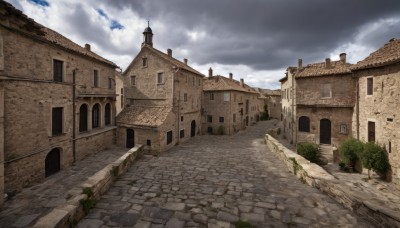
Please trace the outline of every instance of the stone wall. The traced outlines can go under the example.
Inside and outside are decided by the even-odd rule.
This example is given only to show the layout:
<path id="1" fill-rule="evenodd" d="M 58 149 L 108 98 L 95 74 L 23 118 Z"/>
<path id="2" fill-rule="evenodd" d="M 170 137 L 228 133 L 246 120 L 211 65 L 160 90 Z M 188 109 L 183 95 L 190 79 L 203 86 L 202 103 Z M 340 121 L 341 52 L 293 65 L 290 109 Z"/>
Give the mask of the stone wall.
<path id="1" fill-rule="evenodd" d="M 287 140 L 292 143 L 296 143 L 296 133 L 295 135 L 296 128 L 292 127 L 297 125 L 296 118 L 296 110 L 295 106 L 296 102 L 296 98 L 293 94 L 296 90 L 294 80 L 294 76 L 292 71 L 288 69 L 287 74 L 287 79 L 281 83 L 281 94 L 282 92 L 281 101 L 282 106 L 281 111 L 281 118 L 283 125 L 282 133 Z"/>
<path id="2" fill-rule="evenodd" d="M 296 153 L 288 149 L 271 136 L 267 134 L 265 137 L 265 141 L 269 149 L 273 152 L 283 161 L 284 161 L 290 171 L 296 175 L 299 179 L 311 186 L 316 188 L 330 196 L 345 207 L 351 210 L 368 221 L 375 226 L 380 227 L 400 227 L 400 217 L 398 212 L 384 207 L 382 201 L 381 204 L 373 203 L 359 196 L 360 193 L 356 191 L 352 188 L 341 182 L 317 165 L 308 161 Z"/>
<path id="3" fill-rule="evenodd" d="M 359 111 L 354 113 L 354 117 L 353 119 L 356 127 L 357 119 L 357 113 L 359 113 L 359 139 L 365 142 L 368 141 L 368 121 L 375 122 L 375 141 L 380 145 L 386 148 L 391 166 L 391 172 L 388 173 L 389 179 L 392 179 L 393 183 L 400 189 L 400 140 L 398 132 L 400 128 L 400 119 L 397 117 L 398 113 L 398 107 L 400 103 L 400 94 L 399 90 L 400 86 L 400 65 L 396 65 L 388 66 L 377 69 L 365 70 L 355 73 L 359 78 Z M 367 78 L 373 77 L 373 95 L 367 95 Z M 353 131 L 354 137 L 357 137 L 357 128 L 354 128 Z"/>
<path id="4" fill-rule="evenodd" d="M 0 196 L 3 196 L 4 190 L 4 87 L 2 82 L 0 80 Z M 0 208 L 3 203 L 4 199 L 4 197 L 0 197 Z"/>
<path id="5" fill-rule="evenodd" d="M 272 118 L 280 120 L 281 118 L 282 111 L 281 96 L 269 96 L 268 101 L 267 100 L 269 114 L 270 118 Z"/>
<path id="6" fill-rule="evenodd" d="M 115 144 L 116 130 L 116 126 L 112 126 L 95 132 L 84 134 L 78 136 L 76 142 L 76 160 L 80 160 L 88 156 L 101 151 L 109 148 L 110 146 Z"/>

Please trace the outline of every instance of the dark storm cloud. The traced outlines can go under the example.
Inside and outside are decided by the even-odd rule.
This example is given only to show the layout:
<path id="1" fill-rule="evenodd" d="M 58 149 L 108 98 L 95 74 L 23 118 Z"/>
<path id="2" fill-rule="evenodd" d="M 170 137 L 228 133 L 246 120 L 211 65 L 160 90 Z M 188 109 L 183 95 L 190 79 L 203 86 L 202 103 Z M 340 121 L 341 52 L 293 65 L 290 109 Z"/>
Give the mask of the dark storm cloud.
<path id="1" fill-rule="evenodd" d="M 396 0 L 377 1 L 373 0 L 284 0 L 249 0 L 245 1 L 237 0 L 171 0 L 165 1 L 117 0 L 109 3 L 120 9 L 129 7 L 143 18 L 149 17 L 167 27 L 165 34 L 153 29 L 155 46 L 157 47 L 157 42 L 165 46 L 190 50 L 191 58 L 199 64 L 214 62 L 225 64 L 243 64 L 248 65 L 258 70 L 264 69 L 276 69 L 295 64 L 297 58 L 303 58 L 306 62 L 323 60 L 336 48 L 348 42 L 352 42 L 363 27 L 379 20 L 400 16 L 400 1 Z M 381 29 L 385 32 L 374 34 L 361 40 L 365 45 L 371 45 L 375 48 L 380 47 L 392 37 L 400 37 L 400 32 L 397 27 Z M 187 31 L 202 31 L 206 32 L 206 38 L 195 41 L 189 39 Z"/>

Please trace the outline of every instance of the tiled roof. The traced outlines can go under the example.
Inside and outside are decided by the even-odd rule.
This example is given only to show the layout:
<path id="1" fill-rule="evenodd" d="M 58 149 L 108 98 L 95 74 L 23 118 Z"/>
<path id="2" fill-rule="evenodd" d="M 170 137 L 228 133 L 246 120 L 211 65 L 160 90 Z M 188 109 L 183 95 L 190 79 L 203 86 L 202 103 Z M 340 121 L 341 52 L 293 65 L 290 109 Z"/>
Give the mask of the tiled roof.
<path id="1" fill-rule="evenodd" d="M 398 39 L 392 39 L 392 40 L 385 44 L 383 47 L 372 53 L 366 58 L 363 60 L 358 62 L 357 64 L 353 65 L 352 70 L 354 70 L 370 68 L 378 67 L 391 64 L 394 63 L 400 62 L 400 40 Z"/>
<path id="2" fill-rule="evenodd" d="M 60 34 L 36 22 L 32 19 L 28 17 L 19 10 L 10 4 L 4 1 L 0 0 L 0 6 L 2 10 L 0 12 L 0 18 L 7 18 L 11 21 L 12 20 L 19 20 L 15 23 L 11 23 L 7 27 L 12 30 L 22 33 L 35 38 L 58 46 L 74 52 L 84 56 L 86 56 L 112 66 L 117 67 L 114 63 L 100 56 L 93 52 L 88 50 L 72 41 Z"/>
<path id="3" fill-rule="evenodd" d="M 325 62 L 319 63 L 309 64 L 305 67 L 299 69 L 295 75 L 296 78 L 314 77 L 319 76 L 334 75 L 351 73 L 350 66 L 351 68 L 352 64 L 346 63 L 344 63 L 339 60 L 340 61 L 331 61 L 330 63 L 330 67 L 325 67 Z"/>
<path id="4" fill-rule="evenodd" d="M 129 107 L 125 107 L 121 112 L 116 118 L 116 122 L 120 124 L 134 125 L 138 126 L 155 127 L 159 126 L 164 123 L 168 115 L 172 109 L 169 107 L 157 107 L 137 106 L 131 106 Z"/>
<path id="5" fill-rule="evenodd" d="M 147 47 L 151 50 L 153 51 L 161 57 L 168 61 L 172 64 L 175 65 L 180 68 L 184 69 L 188 71 L 199 75 L 204 77 L 204 75 L 191 67 L 188 65 L 178 60 L 173 57 L 168 55 L 169 54 L 164 53 L 159 50 L 152 47 L 148 45 L 145 45 L 145 47 Z"/>
<path id="6" fill-rule="evenodd" d="M 232 90 L 245 92 L 252 93 L 258 93 L 255 89 L 245 84 L 244 87 L 241 86 L 239 81 L 233 80 L 235 79 L 231 79 L 218 75 L 216 76 L 208 77 L 204 78 L 203 83 L 203 90 L 206 91 L 227 91 Z"/>

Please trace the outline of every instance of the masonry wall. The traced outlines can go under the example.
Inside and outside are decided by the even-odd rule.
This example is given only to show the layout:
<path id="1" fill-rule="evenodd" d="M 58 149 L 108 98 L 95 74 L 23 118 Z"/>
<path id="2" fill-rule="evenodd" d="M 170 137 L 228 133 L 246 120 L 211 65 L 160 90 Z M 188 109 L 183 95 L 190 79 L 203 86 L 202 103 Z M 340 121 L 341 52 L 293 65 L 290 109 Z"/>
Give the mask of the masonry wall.
<path id="1" fill-rule="evenodd" d="M 400 86 L 400 65 L 397 64 L 376 69 L 366 70 L 355 72 L 359 79 L 359 112 L 354 112 L 355 125 L 357 122 L 357 113 L 359 113 L 359 139 L 365 142 L 368 141 L 368 121 L 375 122 L 375 141 L 380 145 L 386 148 L 391 166 L 391 172 L 388 173 L 389 179 L 391 179 L 400 190 L 400 141 L 398 133 L 398 129 L 400 129 L 400 120 L 398 117 L 398 107 L 400 104 L 400 94 L 399 90 Z M 367 95 L 367 77 L 373 77 L 373 95 Z M 353 133 L 357 138 L 357 128 L 353 128 Z"/>
<path id="2" fill-rule="evenodd" d="M 281 133 L 288 141 L 292 143 L 296 143 L 295 133 L 296 129 L 292 127 L 297 125 L 296 124 L 296 113 L 295 106 L 296 102 L 294 94 L 296 90 L 294 82 L 293 74 L 289 71 L 288 72 L 288 79 L 285 81 L 281 83 L 281 91 L 282 95 L 281 98 L 282 111 L 280 119 L 282 120 L 283 124 L 283 128 Z"/>
<path id="3" fill-rule="evenodd" d="M 118 76 L 117 74 L 115 78 L 116 90 L 116 100 L 115 104 L 116 108 L 116 115 L 118 115 L 122 110 L 124 105 L 122 100 L 123 100 L 124 93 L 123 91 L 124 87 L 123 82 L 123 76 L 118 73 L 117 72 Z"/>
<path id="4" fill-rule="evenodd" d="M 135 131 L 135 145 L 137 144 L 141 144 L 147 153 L 148 152 L 158 154 L 160 151 L 160 133 L 157 128 L 143 128 L 124 126 L 119 126 L 117 130 L 117 145 L 121 147 L 126 147 L 126 138 L 127 140 L 126 131 L 127 129 L 131 129 Z M 151 140 L 151 144 L 149 147 L 147 144 L 147 140 Z"/>
<path id="5" fill-rule="evenodd" d="M 269 117 L 272 118 L 280 120 L 282 112 L 281 97 L 279 96 L 269 96 L 269 98 L 267 98 L 268 109 L 269 113 Z"/>
<path id="6" fill-rule="evenodd" d="M 73 161 L 72 143 L 73 131 L 73 116 L 76 116 L 76 135 L 79 135 L 79 104 L 85 102 L 86 98 L 92 102 L 103 102 L 112 104 L 112 121 L 115 115 L 114 104 L 115 83 L 110 83 L 115 76 L 115 72 L 113 67 L 92 59 L 88 59 L 53 45 L 11 32 L 3 28 L 0 28 L 3 41 L 5 45 L 3 49 L 4 65 L 1 82 L 4 88 L 4 128 L 5 192 L 19 191 L 23 187 L 44 179 L 44 172 L 45 168 L 44 161 L 48 152 L 55 148 L 59 148 L 61 152 L 61 169 L 67 168 Z M 61 135 L 52 136 L 52 111 L 53 107 L 63 107 L 63 129 Z M 53 82 L 53 59 L 63 61 L 63 82 Z M 92 146 L 86 145 L 82 148 L 77 148 L 77 157 L 82 157 L 99 151 Z M 76 111 L 73 115 L 73 71 L 76 75 Z M 95 141 L 104 141 L 113 144 L 113 140 L 108 140 L 109 135 L 98 132 Z M 93 76 L 95 68 L 98 72 L 99 78 L 99 85 L 94 87 Z M 105 128 L 103 121 L 102 124 L 98 130 Z M 103 98 L 98 98 L 100 93 Z M 96 131 L 89 128 L 91 132 Z M 81 152 L 86 154 L 80 156 Z M 88 113 L 89 118 L 92 113 Z"/>
<path id="7" fill-rule="evenodd" d="M 4 191 L 4 87 L 2 82 L 0 80 L 0 194 L 3 195 Z M 0 205 L 2 205 L 4 200 L 4 197 L 0 197 Z"/>

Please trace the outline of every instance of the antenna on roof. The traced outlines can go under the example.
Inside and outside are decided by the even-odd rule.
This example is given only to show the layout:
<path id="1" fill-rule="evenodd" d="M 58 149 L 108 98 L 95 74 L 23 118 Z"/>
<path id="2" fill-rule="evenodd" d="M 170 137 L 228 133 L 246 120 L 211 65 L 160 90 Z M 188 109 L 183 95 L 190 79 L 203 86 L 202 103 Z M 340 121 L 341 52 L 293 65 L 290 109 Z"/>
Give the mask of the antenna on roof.
<path id="1" fill-rule="evenodd" d="M 150 27 L 150 18 L 149 16 L 147 20 L 148 22 L 148 27 Z"/>

